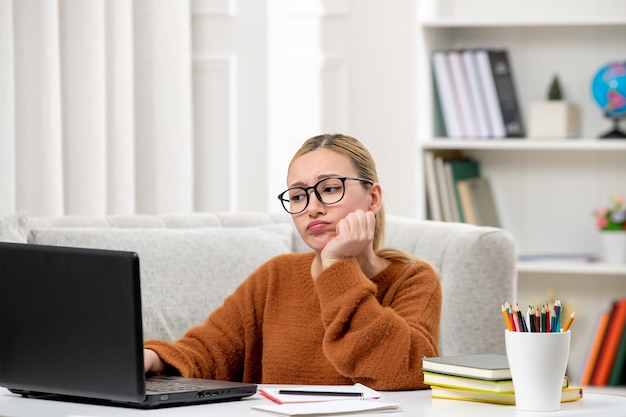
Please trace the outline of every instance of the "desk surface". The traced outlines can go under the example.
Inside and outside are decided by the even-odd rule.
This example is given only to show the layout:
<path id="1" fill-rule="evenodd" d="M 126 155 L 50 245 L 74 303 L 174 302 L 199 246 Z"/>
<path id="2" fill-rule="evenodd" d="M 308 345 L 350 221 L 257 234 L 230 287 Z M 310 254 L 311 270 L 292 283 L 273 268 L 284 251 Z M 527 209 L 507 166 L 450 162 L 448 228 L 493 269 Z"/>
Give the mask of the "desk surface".
<path id="1" fill-rule="evenodd" d="M 385 400 L 403 404 L 403 411 L 398 413 L 384 413 L 385 417 L 398 416 L 409 416 L 413 417 L 426 416 L 430 417 L 463 415 L 487 417 L 496 416 L 526 416 L 530 417 L 549 416 L 600 416 L 605 417 L 624 416 L 626 411 L 626 397 L 597 394 L 585 394 L 582 400 L 561 404 L 561 411 L 546 413 L 516 411 L 515 406 L 509 406 L 443 399 L 431 399 L 429 390 L 422 391 L 384 392 Z M 144 417 L 161 416 L 174 417 L 178 416 L 193 417 L 222 416 L 236 417 L 271 416 L 270 414 L 250 410 L 251 404 L 268 403 L 272 402 L 257 394 L 241 401 L 150 410 L 139 410 L 117 407 L 110 407 L 24 398 L 13 394 L 0 387 L 0 417 L 31 417 L 35 416 L 58 417 L 64 416 L 102 417 L 106 416 L 123 417 L 140 416 Z M 365 416 L 372 416 L 376 414 L 369 413 Z"/>

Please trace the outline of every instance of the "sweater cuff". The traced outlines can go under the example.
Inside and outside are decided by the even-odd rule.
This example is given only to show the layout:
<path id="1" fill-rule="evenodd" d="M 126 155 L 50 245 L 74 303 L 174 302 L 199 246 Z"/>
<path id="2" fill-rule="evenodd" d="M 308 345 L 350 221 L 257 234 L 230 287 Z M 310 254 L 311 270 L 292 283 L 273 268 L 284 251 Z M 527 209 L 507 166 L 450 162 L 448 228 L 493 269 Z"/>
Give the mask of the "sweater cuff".
<path id="1" fill-rule="evenodd" d="M 158 340 L 149 340 L 144 343 L 144 348 L 147 349 L 153 350 L 166 365 L 166 369 L 162 374 L 169 375 L 184 375 L 184 359 L 178 356 L 175 350 L 171 346 L 169 342 Z"/>

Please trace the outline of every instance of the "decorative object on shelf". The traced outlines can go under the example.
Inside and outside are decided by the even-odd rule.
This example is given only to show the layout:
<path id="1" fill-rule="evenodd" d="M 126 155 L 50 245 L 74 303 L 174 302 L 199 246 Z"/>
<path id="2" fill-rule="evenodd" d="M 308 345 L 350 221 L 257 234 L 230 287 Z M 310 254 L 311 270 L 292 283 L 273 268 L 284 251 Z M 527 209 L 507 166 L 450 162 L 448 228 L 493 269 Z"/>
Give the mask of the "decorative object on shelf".
<path id="1" fill-rule="evenodd" d="M 548 90 L 547 100 L 530 102 L 528 124 L 528 138 L 542 138 L 558 139 L 576 136 L 578 132 L 578 109 L 574 104 L 565 100 L 563 94 L 558 75 L 555 75 Z"/>
<path id="2" fill-rule="evenodd" d="M 611 203 L 608 207 L 604 206 L 596 208 L 593 213 L 596 220 L 596 225 L 601 232 L 601 250 L 603 262 L 617 264 L 622 264 L 626 263 L 626 204 L 623 196 L 619 195 L 615 195 L 611 197 Z"/>
<path id="3" fill-rule="evenodd" d="M 613 264 L 626 264 L 626 231 L 610 230 L 601 232 L 601 250 L 603 262 Z"/>
<path id="4" fill-rule="evenodd" d="M 619 129 L 619 121 L 626 116 L 626 63 L 615 61 L 602 66 L 596 73 L 592 81 L 591 87 L 594 100 L 602 109 L 607 117 L 613 120 L 613 129 L 600 136 L 600 138 L 609 139 L 626 138 L 626 133 Z"/>

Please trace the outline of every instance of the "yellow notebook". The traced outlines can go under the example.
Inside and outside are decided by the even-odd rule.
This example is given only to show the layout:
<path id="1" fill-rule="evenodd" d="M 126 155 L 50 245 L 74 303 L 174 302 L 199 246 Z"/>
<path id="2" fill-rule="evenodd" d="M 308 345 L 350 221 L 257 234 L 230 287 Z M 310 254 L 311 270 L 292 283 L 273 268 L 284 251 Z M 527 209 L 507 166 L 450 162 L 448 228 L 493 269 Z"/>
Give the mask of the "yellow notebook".
<path id="1" fill-rule="evenodd" d="M 452 375 L 435 373 L 426 371 L 424 371 L 424 383 L 432 386 L 436 386 L 461 389 L 502 393 L 510 393 L 514 392 L 513 382 L 512 379 L 500 380 L 488 380 L 476 378 L 463 377 Z M 563 388 L 568 387 L 569 383 L 569 379 L 566 375 L 563 380 Z"/>
<path id="2" fill-rule="evenodd" d="M 460 389 L 437 386 L 431 386 L 432 393 L 431 394 L 432 398 L 472 401 L 509 405 L 515 405 L 515 399 L 514 393 L 500 393 Z M 583 398 L 583 391 L 581 387 L 574 387 L 573 386 L 562 389 L 561 402 L 575 401 Z"/>

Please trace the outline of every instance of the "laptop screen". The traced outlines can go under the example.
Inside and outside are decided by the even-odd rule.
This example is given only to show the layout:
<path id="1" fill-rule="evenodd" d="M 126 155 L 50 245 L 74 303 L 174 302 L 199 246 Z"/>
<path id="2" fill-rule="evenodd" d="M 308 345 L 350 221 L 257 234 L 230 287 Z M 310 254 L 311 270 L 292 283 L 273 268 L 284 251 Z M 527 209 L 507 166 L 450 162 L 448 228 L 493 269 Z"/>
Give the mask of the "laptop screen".
<path id="1" fill-rule="evenodd" d="M 0 345 L 0 386 L 34 393 L 38 392 L 133 402 L 142 401 L 145 395 L 144 383 L 139 260 L 136 253 L 117 251 L 20 244 L 0 243 L 0 333 L 3 339 Z"/>

